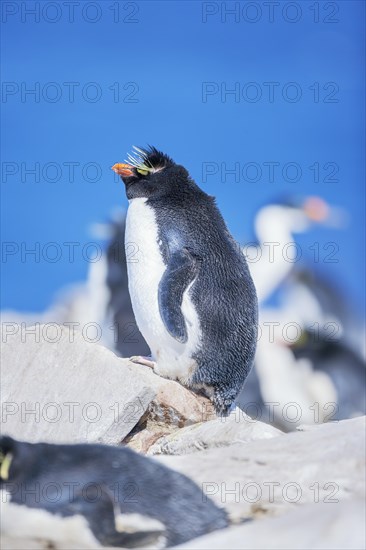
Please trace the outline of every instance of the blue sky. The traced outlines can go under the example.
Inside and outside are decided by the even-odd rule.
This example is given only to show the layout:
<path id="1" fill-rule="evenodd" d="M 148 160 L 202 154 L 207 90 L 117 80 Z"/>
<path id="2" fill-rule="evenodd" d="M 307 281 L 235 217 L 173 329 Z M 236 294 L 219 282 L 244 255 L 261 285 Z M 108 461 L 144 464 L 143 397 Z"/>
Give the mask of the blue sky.
<path id="1" fill-rule="evenodd" d="M 3 92 L 2 189 L 2 307 L 40 311 L 51 303 L 60 287 L 86 278 L 88 243 L 96 241 L 89 231 L 92 223 L 107 221 L 116 206 L 127 207 L 123 187 L 110 170 L 113 163 L 123 160 L 133 144 L 152 143 L 186 166 L 205 191 L 217 197 L 218 204 L 234 236 L 243 243 L 253 238 L 253 217 L 261 204 L 287 192 L 298 196 L 317 195 L 349 211 L 349 223 L 344 229 L 316 228 L 299 238 L 305 258 L 312 259 L 311 245 L 318 241 L 322 247 L 333 241 L 339 246 L 338 263 L 320 263 L 315 267 L 339 285 L 352 303 L 360 305 L 363 299 L 364 151 L 364 2 L 301 2 L 276 4 L 272 17 L 266 2 L 158 2 L 79 2 L 71 18 L 69 3 L 29 2 L 3 2 L 2 65 Z M 259 167 L 257 182 L 223 175 L 222 162 L 230 170 L 237 162 L 251 180 Z M 205 177 L 206 162 L 217 168 L 217 174 Z M 275 163 L 275 180 L 270 182 L 268 163 Z M 70 243 L 74 243 L 74 260 L 70 261 Z M 36 255 L 24 254 L 28 249 L 36 249 Z M 226 12 L 239 5 L 236 15 Z M 52 262 L 53 255 L 62 253 L 58 261 Z"/>

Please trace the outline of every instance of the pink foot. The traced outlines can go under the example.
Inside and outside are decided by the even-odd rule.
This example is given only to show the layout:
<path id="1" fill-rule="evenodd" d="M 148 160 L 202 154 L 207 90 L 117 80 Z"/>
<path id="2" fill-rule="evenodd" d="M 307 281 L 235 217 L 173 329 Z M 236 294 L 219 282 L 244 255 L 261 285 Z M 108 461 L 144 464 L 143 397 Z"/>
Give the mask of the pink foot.
<path id="1" fill-rule="evenodd" d="M 154 369 L 156 365 L 156 362 L 149 358 L 141 356 L 133 356 L 128 359 L 131 361 L 131 362 L 140 364 L 148 367 Z"/>

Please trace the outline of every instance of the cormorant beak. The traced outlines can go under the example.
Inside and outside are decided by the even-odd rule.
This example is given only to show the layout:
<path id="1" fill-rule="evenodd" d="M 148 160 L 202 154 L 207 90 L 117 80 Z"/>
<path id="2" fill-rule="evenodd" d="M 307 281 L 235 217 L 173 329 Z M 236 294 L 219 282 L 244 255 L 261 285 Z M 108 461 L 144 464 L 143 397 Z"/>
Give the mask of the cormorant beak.
<path id="1" fill-rule="evenodd" d="M 317 222 L 323 222 L 329 218 L 330 212 L 330 208 L 328 204 L 324 200 L 319 197 L 314 196 L 308 198 L 303 205 L 303 209 L 307 217 L 311 220 Z"/>
<path id="2" fill-rule="evenodd" d="M 133 167 L 131 165 L 122 163 L 117 163 L 113 165 L 111 169 L 116 173 L 122 177 L 130 177 L 134 175 L 133 171 Z"/>

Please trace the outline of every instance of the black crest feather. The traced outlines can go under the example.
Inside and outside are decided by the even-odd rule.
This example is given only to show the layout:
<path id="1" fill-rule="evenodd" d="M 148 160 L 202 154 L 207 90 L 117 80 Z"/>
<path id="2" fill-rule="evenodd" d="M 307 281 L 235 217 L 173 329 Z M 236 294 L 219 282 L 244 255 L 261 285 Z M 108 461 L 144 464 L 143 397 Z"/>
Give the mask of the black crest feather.
<path id="1" fill-rule="evenodd" d="M 147 148 L 133 146 L 133 153 L 127 155 L 126 163 L 130 164 L 136 168 L 142 169 L 146 169 L 147 171 L 154 170 L 158 170 L 175 164 L 173 160 L 170 157 L 153 146 L 148 145 Z"/>

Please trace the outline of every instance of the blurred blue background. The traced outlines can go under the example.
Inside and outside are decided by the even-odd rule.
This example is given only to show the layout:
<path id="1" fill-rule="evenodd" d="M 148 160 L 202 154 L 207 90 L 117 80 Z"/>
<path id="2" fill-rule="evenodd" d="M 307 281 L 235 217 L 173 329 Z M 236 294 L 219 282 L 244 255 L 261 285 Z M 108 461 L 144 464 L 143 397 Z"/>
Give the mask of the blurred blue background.
<path id="1" fill-rule="evenodd" d="M 320 247 L 320 262 L 314 267 L 339 285 L 353 307 L 360 309 L 364 299 L 363 255 L 364 251 L 364 82 L 361 68 L 364 63 L 364 2 L 298 2 L 290 9 L 281 1 L 271 17 L 267 3 L 226 2 L 78 2 L 72 18 L 66 3 L 38 3 L 40 13 L 26 13 L 35 7 L 35 2 L 3 2 L 2 64 L 3 92 L 2 189 L 2 308 L 41 311 L 50 305 L 61 286 L 86 279 L 89 264 L 81 252 L 84 245 L 96 240 L 89 231 L 92 223 L 107 221 L 116 205 L 127 207 L 123 186 L 109 168 L 116 162 L 122 162 L 132 145 L 153 144 L 187 167 L 196 181 L 210 194 L 217 197 L 218 204 L 234 236 L 242 243 L 253 240 L 253 219 L 260 205 L 286 193 L 298 196 L 316 195 L 348 211 L 348 222 L 343 228 L 317 227 L 299 237 L 304 259 L 313 262 L 312 246 L 316 241 Z M 221 162 L 230 170 L 236 163 L 260 165 L 262 176 L 255 182 L 222 174 Z M 323 262 L 326 252 L 321 248 L 334 241 L 339 247 L 336 264 Z M 281 169 L 291 161 L 302 168 L 299 182 L 290 170 L 285 178 Z M 54 252 L 47 243 L 58 243 L 62 254 L 59 261 L 51 262 Z M 217 163 L 217 174 L 204 177 L 205 163 Z M 268 176 L 267 162 L 278 162 L 273 182 Z M 39 246 L 40 256 L 24 255 L 24 251 Z M 74 261 L 70 261 L 68 243 L 76 243 Z M 220 94 L 237 86 L 241 96 Z M 24 172 L 38 163 L 39 176 Z M 268 82 L 275 82 L 273 99 L 269 95 Z M 239 6 L 241 11 L 231 15 L 224 10 Z M 319 177 L 315 177 L 314 163 L 319 163 Z M 70 177 L 70 163 L 74 163 L 74 178 Z M 36 89 L 36 94 L 25 94 L 25 89 Z M 68 93 L 74 88 L 73 102 Z M 302 95 L 293 102 L 295 92 Z"/>

